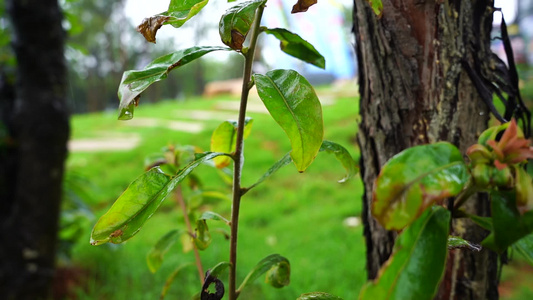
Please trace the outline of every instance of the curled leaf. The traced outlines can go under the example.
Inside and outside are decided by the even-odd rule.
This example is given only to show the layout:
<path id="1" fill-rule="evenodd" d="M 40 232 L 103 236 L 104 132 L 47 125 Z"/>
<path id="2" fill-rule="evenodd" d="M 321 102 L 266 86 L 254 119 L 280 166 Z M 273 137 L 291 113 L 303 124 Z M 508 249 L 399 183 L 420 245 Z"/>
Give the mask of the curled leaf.
<path id="1" fill-rule="evenodd" d="M 205 250 L 210 245 L 211 241 L 211 235 L 210 233 L 205 219 L 201 219 L 196 222 L 195 236 L 193 240 L 196 247 L 200 250 Z"/>
<path id="2" fill-rule="evenodd" d="M 317 0 L 298 0 L 296 4 L 293 7 L 291 13 L 293 14 L 301 12 L 305 12 L 309 9 L 308 8 L 317 3 Z"/>
<path id="3" fill-rule="evenodd" d="M 266 281 L 270 284 L 275 287 L 282 287 L 289 284 L 290 280 L 290 262 L 286 258 L 281 256 L 278 254 L 273 254 L 266 257 L 259 262 L 249 273 L 238 288 L 239 292 L 243 290 L 246 285 L 253 282 L 260 276 L 266 272 L 268 272 Z"/>
<path id="4" fill-rule="evenodd" d="M 211 269 L 206 272 L 205 280 L 204 283 L 202 287 L 201 298 L 201 300 L 220 300 L 223 298 L 225 291 L 223 282 L 217 278 L 219 274 L 213 274 Z M 211 285 L 214 284 L 215 286 L 215 293 L 211 293 L 209 290 L 209 286 Z"/>
<path id="5" fill-rule="evenodd" d="M 325 59 L 315 48 L 315 47 L 305 40 L 298 35 L 291 32 L 285 29 L 281 28 L 274 28 L 272 29 L 265 29 L 264 32 L 268 34 L 274 35 L 280 42 L 280 49 L 284 52 L 294 57 L 306 62 L 314 65 L 322 69 L 325 69 Z"/>
<path id="6" fill-rule="evenodd" d="M 267 271 L 266 276 L 266 283 L 276 288 L 281 288 L 290 284 L 290 265 L 288 261 L 281 261 L 275 265 L 269 270 Z"/>
<path id="7" fill-rule="evenodd" d="M 242 2 L 228 9 L 222 16 L 219 25 L 219 31 L 222 42 L 234 50 L 240 51 L 243 47 L 243 44 L 255 18 L 255 13 L 258 7 L 265 4 L 267 0 L 253 0 Z"/>
<path id="8" fill-rule="evenodd" d="M 141 33 L 148 42 L 156 43 L 156 34 L 162 25 L 169 24 L 176 28 L 180 27 L 187 21 L 199 12 L 208 2 L 208 0 L 171 0 L 167 11 L 157 15 L 144 19 L 141 24 L 137 27 L 137 31 Z"/>
<path id="9" fill-rule="evenodd" d="M 167 16 L 158 15 L 143 19 L 142 23 L 135 29 L 144 36 L 147 41 L 156 44 L 156 33 L 169 18 L 171 18 Z"/>
<path id="10" fill-rule="evenodd" d="M 358 169 L 357 164 L 353 159 L 347 150 L 342 146 L 336 143 L 330 141 L 324 140 L 320 149 L 320 152 L 325 151 L 328 153 L 333 153 L 339 162 L 340 161 L 344 168 L 346 169 L 347 173 L 344 178 L 343 178 L 337 182 L 342 183 L 347 181 L 358 173 Z"/>

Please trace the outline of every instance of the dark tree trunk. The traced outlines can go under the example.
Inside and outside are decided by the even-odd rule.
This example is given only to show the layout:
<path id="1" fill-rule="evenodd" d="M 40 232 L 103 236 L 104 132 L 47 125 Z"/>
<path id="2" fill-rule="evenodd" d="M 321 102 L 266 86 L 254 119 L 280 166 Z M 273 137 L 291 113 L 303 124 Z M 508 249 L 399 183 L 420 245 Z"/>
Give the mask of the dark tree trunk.
<path id="1" fill-rule="evenodd" d="M 9 166 L 0 170 L 0 179 L 10 181 L 0 183 L 7 191 L 2 191 L 0 218 L 0 292 L 2 299 L 47 299 L 54 273 L 55 252 L 64 163 L 67 153 L 67 141 L 69 133 L 68 115 L 65 98 L 65 80 L 66 70 L 63 52 L 65 35 L 61 25 L 62 17 L 57 0 L 8 0 L 6 4 L 13 26 L 13 46 L 17 61 L 17 77 L 13 94 L 3 93 L 0 100 L 7 102 L 7 98 L 12 97 L 13 106 L 1 106 L 12 110 L 3 112 L 2 116 L 9 120 L 2 120 L 7 125 L 11 143 L 7 144 L 7 149 L 0 154 L 0 166 Z"/>
<path id="2" fill-rule="evenodd" d="M 477 137 L 487 126 L 489 115 L 487 107 L 479 96 L 465 69 L 464 64 L 476 66 L 478 72 L 491 72 L 490 32 L 492 27 L 493 2 L 485 0 L 454 1 L 410 0 L 383 0 L 384 11 L 380 18 L 370 9 L 367 0 L 354 0 L 354 30 L 356 37 L 356 50 L 359 64 L 360 110 L 362 117 L 358 138 L 361 151 L 361 171 L 365 186 L 363 217 L 365 228 L 364 232 L 367 246 L 367 272 L 370 279 L 376 278 L 380 268 L 389 257 L 397 234 L 384 230 L 370 213 L 373 184 L 381 168 L 390 157 L 408 147 L 439 141 L 450 141 L 464 152 L 466 148 L 477 141 Z M 437 298 L 442 299 L 497 299 L 497 256 L 487 249 L 475 254 L 466 250 L 454 250 L 448 257 L 447 271 Z M 452 232 L 478 244 L 488 233 L 466 221 L 454 221 Z M 484 215 L 489 213 L 488 200 L 479 194 L 475 199 L 470 200 L 468 210 Z"/>

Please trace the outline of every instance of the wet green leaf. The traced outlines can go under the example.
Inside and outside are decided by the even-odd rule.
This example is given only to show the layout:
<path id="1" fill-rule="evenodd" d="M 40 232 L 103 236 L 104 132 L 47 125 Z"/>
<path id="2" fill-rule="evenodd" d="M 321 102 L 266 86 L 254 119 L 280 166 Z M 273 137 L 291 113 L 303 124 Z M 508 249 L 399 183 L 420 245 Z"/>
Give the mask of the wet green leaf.
<path id="1" fill-rule="evenodd" d="M 197 14 L 208 2 L 208 0 L 171 0 L 167 11 L 164 15 L 172 17 L 166 22 L 176 28 L 181 27 L 185 22 Z"/>
<path id="2" fill-rule="evenodd" d="M 491 233 L 482 243 L 482 245 L 495 251 L 501 253 L 513 244 L 533 232 L 533 211 L 529 211 L 521 215 L 516 206 L 515 193 L 493 192 L 491 194 L 491 206 L 493 229 Z"/>
<path id="3" fill-rule="evenodd" d="M 481 251 L 482 247 L 480 245 L 472 243 L 463 239 L 463 238 L 456 236 L 449 236 L 448 239 L 448 244 L 447 242 L 448 249 L 464 248 L 469 250 L 478 252 Z"/>
<path id="4" fill-rule="evenodd" d="M 522 238 L 514 244 L 513 243 L 513 248 L 519 253 L 533 266 L 533 234 L 530 234 Z"/>
<path id="5" fill-rule="evenodd" d="M 163 79 L 167 78 L 169 72 L 174 69 L 182 66 L 210 52 L 214 51 L 229 50 L 227 47 L 206 46 L 200 47 L 193 47 L 165 55 L 154 60 L 142 70 L 131 70 L 124 72 L 118 91 L 118 96 L 120 100 L 119 111 L 119 119 L 124 120 L 132 119 L 134 108 L 142 92 L 148 88 L 152 84 Z"/>
<path id="6" fill-rule="evenodd" d="M 319 150 L 320 152 L 325 151 L 328 153 L 333 153 L 347 171 L 348 172 L 345 177 L 338 181 L 341 183 L 345 182 L 358 173 L 358 169 L 355 162 L 349 153 L 345 148 L 338 144 L 330 141 L 324 140 Z M 272 166 L 269 170 L 266 171 L 258 181 L 245 190 L 248 191 L 254 188 L 272 175 L 280 169 L 285 166 L 292 162 L 291 153 L 289 152 Z"/>
<path id="7" fill-rule="evenodd" d="M 380 18 L 383 12 L 383 5 L 381 0 L 367 0 L 367 1 L 370 5 L 375 14 Z"/>
<path id="8" fill-rule="evenodd" d="M 317 0 L 298 0 L 296 4 L 293 7 L 291 12 L 292 14 L 301 12 L 305 12 L 309 9 L 308 8 L 317 3 Z"/>
<path id="9" fill-rule="evenodd" d="M 313 293 L 308 293 L 300 295 L 297 299 L 298 300 L 344 300 L 341 298 L 327 293 L 321 292 L 311 292 Z"/>
<path id="10" fill-rule="evenodd" d="M 219 25 L 219 32 L 223 43 L 235 50 L 242 50 L 244 42 L 254 20 L 256 11 L 258 7 L 265 4 L 267 0 L 252 0 L 248 1 L 242 2 L 228 9 L 222 16 Z"/>
<path id="11" fill-rule="evenodd" d="M 320 102 L 313 88 L 305 78 L 293 70 L 274 70 L 269 72 L 265 75 L 255 74 L 254 78 L 259 96 L 274 119 L 282 128 L 290 139 L 292 148 L 291 157 L 299 172 L 305 171 L 315 158 L 321 146 L 324 133 L 323 126 L 322 110 Z"/>
<path id="12" fill-rule="evenodd" d="M 179 266 L 168 276 L 159 298 L 161 300 L 163 300 L 167 293 L 171 285 L 174 281 L 178 274 L 185 268 L 189 266 L 193 266 L 195 264 L 191 263 L 186 263 Z"/>
<path id="13" fill-rule="evenodd" d="M 160 27 L 163 25 L 169 24 L 176 28 L 180 27 L 187 21 L 199 12 L 208 2 L 208 0 L 171 0 L 167 11 L 157 15 L 144 19 L 137 29 L 145 38 L 147 41 L 155 43 L 156 39 L 156 34 Z"/>
<path id="14" fill-rule="evenodd" d="M 265 33 L 274 35 L 280 42 L 280 49 L 284 52 L 290 55 L 303 61 L 314 65 L 322 69 L 325 69 L 325 59 L 315 48 L 315 47 L 305 40 L 300 37 L 300 36 L 282 28 L 275 28 L 271 29 L 265 29 L 264 31 Z"/>
<path id="15" fill-rule="evenodd" d="M 444 271 L 447 252 L 446 248 L 449 230 L 450 212 L 440 206 L 435 206 L 425 212 L 399 235 L 395 243 L 392 255 L 379 272 L 380 276 L 375 281 L 367 283 L 362 289 L 359 300 L 375 300 L 379 299 L 400 300 L 407 299 L 428 300 L 432 299 L 437 290 Z"/>
<path id="16" fill-rule="evenodd" d="M 222 216 L 214 212 L 207 211 L 203 213 L 202 214 L 198 219 L 199 220 L 207 220 L 222 221 L 229 225 L 230 223 L 231 222 Z"/>
<path id="17" fill-rule="evenodd" d="M 184 232 L 181 230 L 172 230 L 163 236 L 149 252 L 147 256 L 147 264 L 151 272 L 154 273 L 159 269 L 163 261 L 164 256 L 175 242 L 180 238 L 180 235 Z"/>
<path id="18" fill-rule="evenodd" d="M 290 278 L 290 264 L 288 260 L 278 254 L 273 254 L 266 257 L 257 264 L 248 274 L 241 284 L 238 289 L 239 292 L 243 290 L 246 286 L 254 281 L 263 274 L 270 271 L 269 276 L 271 277 L 267 277 L 267 282 L 276 287 L 281 287 L 289 284 Z"/>
<path id="19" fill-rule="evenodd" d="M 347 173 L 344 178 L 343 178 L 337 182 L 342 183 L 347 181 L 354 176 L 358 174 L 358 169 L 357 164 L 349 153 L 345 148 L 338 144 L 330 141 L 324 140 L 320 148 L 320 152 L 325 151 L 330 154 L 334 154 L 338 161 L 340 161 L 344 168 L 346 169 Z"/>
<path id="20" fill-rule="evenodd" d="M 406 149 L 389 160 L 382 169 L 376 182 L 373 197 L 372 214 L 387 230 L 401 230 L 415 220 L 422 212 L 435 203 L 459 194 L 469 179 L 469 174 L 460 152 L 454 145 L 444 142 L 418 146 Z"/>
<path id="21" fill-rule="evenodd" d="M 233 120 L 228 120 L 221 123 L 213 133 L 211 139 L 211 151 L 216 152 L 221 152 L 231 154 L 235 152 L 236 148 L 236 139 L 238 122 Z M 213 160 L 217 168 L 223 168 L 228 166 L 231 161 L 230 157 L 225 156 L 223 157 L 218 157 Z M 246 139 L 249 135 L 252 129 L 253 121 L 250 117 L 245 119 L 244 138 Z"/>
<path id="22" fill-rule="evenodd" d="M 180 170 L 175 176 L 171 177 L 167 176 L 157 167 L 153 168 L 137 178 L 115 202 L 108 212 L 101 217 L 95 225 L 91 234 L 91 244 L 98 245 L 109 242 L 116 243 L 120 243 L 125 241 L 137 233 L 145 222 L 150 218 L 170 192 L 195 168 L 202 163 L 215 157 L 228 154 L 222 153 L 207 152 L 197 155 L 195 160 Z"/>

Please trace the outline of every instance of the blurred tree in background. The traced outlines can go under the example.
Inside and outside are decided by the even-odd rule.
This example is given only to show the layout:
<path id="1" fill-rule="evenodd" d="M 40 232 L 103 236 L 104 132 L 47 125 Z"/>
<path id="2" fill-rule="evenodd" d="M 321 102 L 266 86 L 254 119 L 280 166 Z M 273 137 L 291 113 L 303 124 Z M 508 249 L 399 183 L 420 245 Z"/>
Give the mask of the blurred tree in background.
<path id="1" fill-rule="evenodd" d="M 0 293 L 4 299 L 46 299 L 53 279 L 59 210 L 62 191 L 62 183 L 69 131 L 68 111 L 65 97 L 66 77 L 67 71 L 64 59 L 64 46 L 65 34 L 61 24 L 62 16 L 57 0 L 34 0 L 24 1 L 10 0 L 5 3 L 11 24 L 2 35 L 2 43 L 9 39 L 4 35 L 9 32 L 12 36 L 13 57 L 8 49 L 2 50 L 2 78 L 0 82 L 1 124 L 3 131 L 0 147 L 0 246 Z M 3 14 L 0 24 L 4 29 L 8 27 Z"/>

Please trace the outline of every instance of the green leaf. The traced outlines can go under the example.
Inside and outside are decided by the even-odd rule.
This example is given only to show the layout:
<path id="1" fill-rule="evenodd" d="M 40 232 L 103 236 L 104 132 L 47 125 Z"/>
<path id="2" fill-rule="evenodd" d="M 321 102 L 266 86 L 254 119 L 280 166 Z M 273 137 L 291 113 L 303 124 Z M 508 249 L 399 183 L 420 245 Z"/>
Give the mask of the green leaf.
<path id="1" fill-rule="evenodd" d="M 211 139 L 211 151 L 216 152 L 222 152 L 230 154 L 234 153 L 236 149 L 236 139 L 238 123 L 239 122 L 232 120 L 222 122 L 213 133 Z M 229 165 L 231 161 L 230 157 L 225 156 L 223 157 L 218 157 L 213 160 L 217 168 L 223 168 Z M 252 129 L 253 121 L 250 117 L 245 119 L 244 136 L 245 140 L 249 135 Z"/>
<path id="2" fill-rule="evenodd" d="M 370 5 L 375 14 L 379 17 L 383 16 L 382 15 L 383 9 L 383 5 L 381 0 L 367 0 L 367 1 Z"/>
<path id="3" fill-rule="evenodd" d="M 461 209 L 454 212 L 454 217 L 465 217 L 469 218 L 475 223 L 484 229 L 491 231 L 493 227 L 492 222 L 492 218 L 488 217 L 482 217 L 472 214 L 467 213 L 463 210 Z"/>
<path id="4" fill-rule="evenodd" d="M 459 194 L 469 179 L 469 174 L 460 152 L 454 145 L 444 142 L 418 146 L 406 149 L 389 160 L 382 169 L 375 185 L 373 198 L 372 213 L 377 220 L 388 230 L 401 230 L 412 222 L 423 212 L 434 203 Z"/>
<path id="5" fill-rule="evenodd" d="M 174 243 L 178 240 L 180 236 L 183 232 L 183 230 L 172 230 L 163 236 L 149 252 L 147 256 L 147 264 L 151 272 L 154 273 L 159 269 L 162 264 L 164 255 L 165 255 Z"/>
<path id="6" fill-rule="evenodd" d="M 249 273 L 238 288 L 239 292 L 243 290 L 246 285 L 251 283 L 263 274 L 269 271 L 267 278 L 267 282 L 275 287 L 280 287 L 288 285 L 290 281 L 290 264 L 288 260 L 278 254 L 273 254 L 266 257 L 259 262 Z"/>
<path id="7" fill-rule="evenodd" d="M 200 11 L 208 2 L 208 0 L 171 0 L 167 12 L 164 13 L 164 15 L 171 17 L 166 23 L 171 25 L 176 28 L 180 27 L 187 21 L 200 12 Z"/>
<path id="8" fill-rule="evenodd" d="M 179 266 L 168 276 L 159 298 L 161 300 L 165 297 L 172 283 L 175 279 L 180 271 L 186 267 L 194 265 L 193 263 L 186 263 Z"/>
<path id="9" fill-rule="evenodd" d="M 469 250 L 478 252 L 481 251 L 482 247 L 480 245 L 472 243 L 461 238 L 462 237 L 453 236 L 449 236 L 448 239 L 447 245 L 448 249 L 465 248 Z"/>
<path id="10" fill-rule="evenodd" d="M 213 277 L 217 278 L 220 277 L 221 273 L 226 270 L 230 265 L 231 267 L 231 263 L 227 262 L 220 262 L 212 268 L 210 269 L 209 270 L 209 274 Z"/>
<path id="11" fill-rule="evenodd" d="M 357 164 L 349 153 L 345 148 L 338 144 L 330 141 L 324 140 L 320 148 L 320 152 L 325 151 L 331 154 L 335 154 L 335 156 L 341 163 L 345 169 L 346 169 L 347 173 L 345 177 L 338 181 L 339 183 L 343 183 L 347 181 L 354 176 L 358 174 L 358 169 Z"/>
<path id="12" fill-rule="evenodd" d="M 341 298 L 327 293 L 321 292 L 311 292 L 313 293 L 308 293 L 300 295 L 297 299 L 298 300 L 344 300 Z"/>
<path id="13" fill-rule="evenodd" d="M 387 299 L 391 300 L 398 299 L 415 299 L 419 300 L 432 299 L 437 290 L 444 271 L 447 251 L 446 247 L 449 229 L 450 212 L 442 207 L 434 206 L 423 214 L 399 235 L 394 246 L 392 255 L 379 272 L 380 277 L 373 282 L 368 283 L 363 287 L 359 299 L 366 300 Z"/>
<path id="14" fill-rule="evenodd" d="M 228 154 L 222 153 L 205 152 L 196 156 L 196 159 L 180 170 L 175 176 L 171 177 L 167 176 L 157 167 L 153 168 L 136 179 L 116 201 L 106 214 L 101 217 L 95 225 L 91 234 L 91 244 L 98 245 L 109 242 L 116 243 L 120 243 L 130 238 L 138 232 L 146 220 L 150 218 L 170 192 L 195 168 L 202 163 L 215 157 Z"/>
<path id="15" fill-rule="evenodd" d="M 519 253 L 533 266 L 533 234 L 530 234 L 522 238 L 514 244 L 513 243 L 513 248 Z"/>
<path id="16" fill-rule="evenodd" d="M 137 27 L 137 31 L 141 33 L 148 42 L 156 43 L 156 34 L 160 27 L 164 25 L 169 24 L 177 28 L 181 27 L 184 23 L 198 13 L 208 2 L 208 0 L 171 0 L 167 11 L 157 15 L 144 19 L 141 24 Z"/>
<path id="17" fill-rule="evenodd" d="M 482 243 L 482 245 L 495 251 L 501 253 L 513 244 L 533 232 L 533 211 L 529 211 L 521 215 L 517 208 L 515 200 L 515 193 L 493 192 L 491 194 L 491 206 L 493 229 L 491 233 Z"/>
<path id="18" fill-rule="evenodd" d="M 323 126 L 322 110 L 320 102 L 313 88 L 305 78 L 293 70 L 274 70 L 269 72 L 265 75 L 255 74 L 254 78 L 259 96 L 274 119 L 282 128 L 290 139 L 292 147 L 291 157 L 299 172 L 303 172 L 314 160 L 321 146 L 324 133 Z"/>
<path id="19" fill-rule="evenodd" d="M 210 233 L 205 219 L 201 219 L 196 221 L 195 237 L 193 239 L 195 246 L 200 250 L 205 250 L 210 245 L 211 241 L 211 235 Z"/>
<path id="20" fill-rule="evenodd" d="M 255 183 L 246 189 L 246 191 L 248 191 L 252 189 L 261 183 L 273 174 L 283 167 L 291 163 L 292 161 L 290 154 L 292 154 L 289 152 L 272 166 L 267 172 L 263 174 L 261 178 Z"/>
<path id="21" fill-rule="evenodd" d="M 231 222 L 219 214 L 212 212 L 208 211 L 203 213 L 202 214 L 198 219 L 199 220 L 207 220 L 222 221 L 229 225 L 230 223 Z"/>
<path id="22" fill-rule="evenodd" d="M 275 28 L 271 29 L 265 29 L 264 31 L 265 33 L 274 35 L 280 42 L 280 49 L 284 52 L 290 55 L 303 61 L 314 65 L 322 69 L 325 69 L 325 59 L 310 43 L 303 39 L 298 35 L 291 32 L 285 29 L 279 28 Z"/>
<path id="23" fill-rule="evenodd" d="M 338 181 L 341 183 L 345 182 L 354 176 L 358 173 L 357 163 L 353 159 L 347 150 L 343 147 L 336 143 L 324 140 L 319 150 L 320 152 L 325 151 L 328 153 L 333 153 L 337 159 L 341 162 L 343 166 L 348 172 L 345 177 Z M 291 153 L 289 152 L 283 157 L 279 160 L 268 170 L 262 176 L 259 180 L 249 187 L 245 189 L 245 193 L 246 192 L 254 188 L 272 175 L 280 169 L 285 166 L 292 162 Z"/>
<path id="24" fill-rule="evenodd" d="M 124 72 L 118 91 L 118 96 L 120 100 L 119 111 L 119 119 L 124 120 L 132 119 L 134 109 L 141 93 L 145 90 L 152 84 L 163 79 L 167 78 L 169 72 L 174 69 L 182 66 L 212 51 L 229 50 L 227 47 L 204 46 L 202 47 L 194 47 L 168 54 L 158 58 L 153 61 L 142 70 L 131 70 Z"/>
<path id="25" fill-rule="evenodd" d="M 248 1 L 242 2 L 228 9 L 222 16 L 219 25 L 219 32 L 223 43 L 235 50 L 242 50 L 243 44 L 255 18 L 255 13 L 258 7 L 265 4 L 267 0 L 252 0 Z"/>

